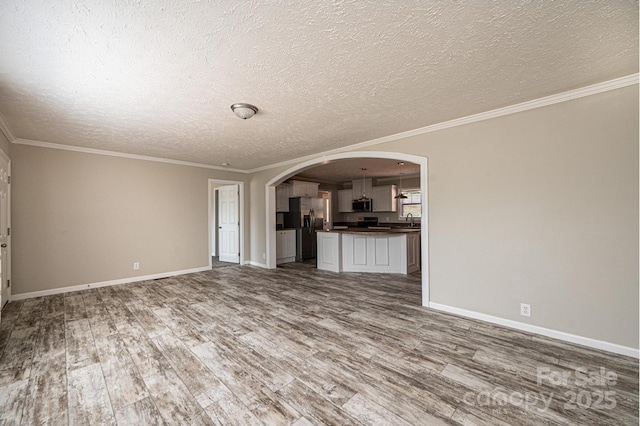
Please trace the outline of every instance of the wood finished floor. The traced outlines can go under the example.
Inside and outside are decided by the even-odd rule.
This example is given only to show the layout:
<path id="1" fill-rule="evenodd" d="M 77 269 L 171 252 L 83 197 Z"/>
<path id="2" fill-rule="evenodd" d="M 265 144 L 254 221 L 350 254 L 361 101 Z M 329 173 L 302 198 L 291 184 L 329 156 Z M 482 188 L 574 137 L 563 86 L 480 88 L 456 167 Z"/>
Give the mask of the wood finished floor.
<path id="1" fill-rule="evenodd" d="M 297 424 L 436 425 L 440 424 L 489 425 L 605 425 L 638 424 L 638 361 L 480 322 L 420 308 L 420 276 L 327 273 L 300 264 L 273 270 L 233 266 L 185 276 L 96 289 L 10 303 L 3 313 L 0 328 L 0 424 L 123 425 L 166 424 Z M 617 373 L 617 383 L 578 386 L 581 366 L 592 373 L 602 368 Z M 568 374 L 565 383 L 554 386 L 547 382 L 536 384 L 539 367 L 552 374 Z M 597 397 L 610 391 L 608 405 L 598 408 Z M 579 397 L 583 408 L 571 406 L 572 392 Z M 550 406 L 543 410 L 543 396 Z"/>
<path id="2" fill-rule="evenodd" d="M 215 269 L 217 268 L 238 265 L 238 263 L 235 263 L 220 261 L 218 256 L 212 256 L 212 268 Z"/>

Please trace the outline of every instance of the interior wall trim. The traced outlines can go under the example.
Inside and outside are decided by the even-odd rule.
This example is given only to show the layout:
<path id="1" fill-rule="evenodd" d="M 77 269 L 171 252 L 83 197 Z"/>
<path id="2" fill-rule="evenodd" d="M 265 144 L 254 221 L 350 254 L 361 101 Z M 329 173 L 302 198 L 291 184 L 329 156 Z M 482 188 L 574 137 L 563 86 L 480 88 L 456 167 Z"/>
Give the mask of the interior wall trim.
<path id="1" fill-rule="evenodd" d="M 430 287 L 429 256 L 429 207 L 428 158 L 421 156 L 405 153 L 385 151 L 366 151 L 354 151 L 323 155 L 295 165 L 271 178 L 265 185 L 265 219 L 266 225 L 265 240 L 266 246 L 263 255 L 267 268 L 273 269 L 277 268 L 276 249 L 276 239 L 275 235 L 276 229 L 276 200 L 275 187 L 290 177 L 309 168 L 328 162 L 353 158 L 392 158 L 397 160 L 408 161 L 420 165 L 420 188 L 423 195 L 421 199 L 423 215 L 421 219 L 421 233 L 422 295 L 422 306 L 429 307 Z"/>
<path id="2" fill-rule="evenodd" d="M 16 294 L 12 294 L 11 299 L 13 301 L 33 298 L 53 295 L 89 289 L 137 282 L 158 279 L 212 270 L 210 266 L 161 273 L 127 278 L 90 283 L 32 292 Z"/>
<path id="3" fill-rule="evenodd" d="M 121 153 L 120 152 L 80 147 L 26 139 L 16 138 L 5 119 L 0 112 L 0 130 L 12 143 L 95 154 L 182 165 L 218 170 L 229 171 L 248 174 L 297 163 L 315 158 L 319 156 L 344 152 L 372 146 L 405 138 L 472 123 L 538 108 L 634 85 L 639 83 L 640 74 L 636 73 L 631 75 L 548 96 L 476 114 L 447 121 L 408 131 L 366 141 L 336 149 L 280 162 L 251 169 L 232 169 L 224 167 L 142 155 Z"/>
<path id="4" fill-rule="evenodd" d="M 179 165 L 225 171 L 243 173 L 245 174 L 250 172 L 244 170 L 231 168 L 227 167 L 217 166 L 163 158 L 124 153 L 119 152 L 74 146 L 40 141 L 19 138 L 12 141 L 14 144 L 40 147 L 84 153 L 116 157 L 139 160 L 172 164 Z"/>
<path id="5" fill-rule="evenodd" d="M 430 302 L 429 308 L 491 323 L 556 339 L 618 354 L 638 359 L 640 358 L 640 350 L 633 348 L 620 345 L 613 343 L 576 335 L 552 329 L 497 317 L 490 315 L 468 310 L 432 302 Z"/>
<path id="6" fill-rule="evenodd" d="M 9 141 L 9 142 L 13 142 L 16 140 L 15 136 L 11 130 L 2 113 L 0 113 L 0 130 Z"/>
<path id="7" fill-rule="evenodd" d="M 572 100 L 638 84 L 640 79 L 639 73 L 560 93 L 541 98 L 472 115 L 451 120 L 412 130 L 383 137 L 327 151 L 248 170 L 249 174 L 278 167 L 285 166 L 316 158 L 320 155 L 327 155 L 369 147 L 380 144 L 450 128 L 491 119 L 517 113 L 548 106 Z"/>

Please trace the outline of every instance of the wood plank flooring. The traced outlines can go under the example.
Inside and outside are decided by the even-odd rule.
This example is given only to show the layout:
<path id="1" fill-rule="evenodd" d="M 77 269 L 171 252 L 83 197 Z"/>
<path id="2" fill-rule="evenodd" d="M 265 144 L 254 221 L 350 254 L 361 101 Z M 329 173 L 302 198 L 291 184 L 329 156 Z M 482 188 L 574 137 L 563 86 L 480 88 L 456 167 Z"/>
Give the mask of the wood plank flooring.
<path id="1" fill-rule="evenodd" d="M 338 274 L 316 270 L 308 265 L 293 264 L 274 270 L 233 266 L 183 276 L 13 302 L 3 311 L 0 326 L 0 424 L 113 425 L 179 424 L 206 425 L 362 425 L 638 425 L 638 360 L 631 359 L 420 307 L 420 275 Z"/>

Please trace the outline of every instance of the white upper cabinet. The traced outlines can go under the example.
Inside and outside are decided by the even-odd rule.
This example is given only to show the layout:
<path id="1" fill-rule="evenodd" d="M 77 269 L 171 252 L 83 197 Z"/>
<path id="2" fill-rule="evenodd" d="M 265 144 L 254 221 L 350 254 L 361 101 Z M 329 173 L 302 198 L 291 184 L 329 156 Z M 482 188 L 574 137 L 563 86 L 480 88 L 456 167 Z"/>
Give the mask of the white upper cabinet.
<path id="1" fill-rule="evenodd" d="M 397 212 L 397 203 L 395 197 L 397 194 L 397 189 L 396 185 L 387 185 L 385 186 L 381 186 L 373 187 L 372 192 L 371 198 L 373 199 L 373 212 Z"/>
<path id="2" fill-rule="evenodd" d="M 281 184 L 276 187 L 276 212 L 289 212 L 290 184 Z"/>
<path id="3" fill-rule="evenodd" d="M 308 197 L 317 198 L 319 189 L 319 183 L 308 182 L 304 181 L 294 181 L 290 181 L 291 188 L 290 197 Z"/>
<path id="4" fill-rule="evenodd" d="M 344 213 L 353 212 L 352 208 L 353 194 L 351 188 L 346 190 L 338 190 L 338 211 Z"/>
<path id="5" fill-rule="evenodd" d="M 352 181 L 352 199 L 360 199 L 365 193 L 367 198 L 372 198 L 372 190 L 373 186 L 372 183 L 372 179 L 361 179 Z"/>

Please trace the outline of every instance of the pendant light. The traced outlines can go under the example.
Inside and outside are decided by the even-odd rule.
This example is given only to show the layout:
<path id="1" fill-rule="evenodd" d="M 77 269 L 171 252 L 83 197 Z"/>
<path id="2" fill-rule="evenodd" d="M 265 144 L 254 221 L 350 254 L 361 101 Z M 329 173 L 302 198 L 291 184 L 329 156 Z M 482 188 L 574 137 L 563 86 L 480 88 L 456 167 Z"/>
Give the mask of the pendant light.
<path id="1" fill-rule="evenodd" d="M 369 199 L 366 195 L 366 172 L 367 168 L 361 168 L 361 169 L 363 172 L 363 178 L 362 195 L 359 200 L 360 201 L 368 201 Z"/>
<path id="2" fill-rule="evenodd" d="M 402 176 L 400 179 L 400 192 L 393 198 L 398 199 L 405 199 L 409 198 L 402 192 Z"/>
<path id="3" fill-rule="evenodd" d="M 402 192 L 402 175 L 400 175 L 400 190 L 398 194 L 398 195 L 395 196 L 394 199 L 405 199 L 409 198 Z M 396 163 L 401 166 L 404 166 L 404 162 L 401 161 L 401 162 Z"/>

